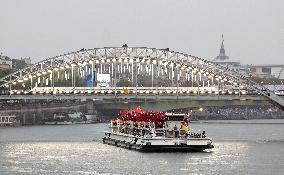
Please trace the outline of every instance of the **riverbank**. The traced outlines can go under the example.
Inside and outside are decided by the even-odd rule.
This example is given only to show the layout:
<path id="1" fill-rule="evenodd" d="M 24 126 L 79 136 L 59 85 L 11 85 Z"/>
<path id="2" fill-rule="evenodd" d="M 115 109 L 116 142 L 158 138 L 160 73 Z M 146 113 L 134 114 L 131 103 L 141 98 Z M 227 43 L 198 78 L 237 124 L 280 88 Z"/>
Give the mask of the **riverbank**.
<path id="1" fill-rule="evenodd" d="M 199 123 L 216 124 L 284 124 L 284 119 L 254 119 L 246 120 L 242 119 L 244 120 L 203 120 L 191 121 L 191 123 Z"/>

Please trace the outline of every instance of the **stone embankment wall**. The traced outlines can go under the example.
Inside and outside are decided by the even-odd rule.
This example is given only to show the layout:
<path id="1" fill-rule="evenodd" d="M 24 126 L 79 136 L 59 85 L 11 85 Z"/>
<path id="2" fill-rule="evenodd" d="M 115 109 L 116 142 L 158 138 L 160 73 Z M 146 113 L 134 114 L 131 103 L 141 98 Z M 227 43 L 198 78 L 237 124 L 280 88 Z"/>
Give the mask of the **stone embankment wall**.
<path id="1" fill-rule="evenodd" d="M 94 108 L 92 103 L 84 102 L 78 102 L 58 103 L 50 102 L 48 103 L 34 103 L 24 104 L 26 103 L 17 104 L 13 106 L 7 106 L 1 107 L 0 114 L 1 115 L 16 115 L 17 119 L 20 120 L 21 125 L 31 125 L 42 124 L 44 120 L 44 118 L 53 116 L 55 114 L 53 113 L 74 112 L 91 113 L 95 113 Z"/>

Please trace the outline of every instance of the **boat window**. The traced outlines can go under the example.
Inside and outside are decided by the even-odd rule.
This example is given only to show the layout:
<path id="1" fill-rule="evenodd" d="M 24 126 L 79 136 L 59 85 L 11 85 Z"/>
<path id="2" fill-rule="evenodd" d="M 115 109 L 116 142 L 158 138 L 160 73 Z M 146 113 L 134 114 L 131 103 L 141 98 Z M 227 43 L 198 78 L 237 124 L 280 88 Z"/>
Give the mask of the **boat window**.
<path id="1" fill-rule="evenodd" d="M 171 121 L 183 121 L 184 117 L 185 116 L 168 116 L 168 120 Z"/>

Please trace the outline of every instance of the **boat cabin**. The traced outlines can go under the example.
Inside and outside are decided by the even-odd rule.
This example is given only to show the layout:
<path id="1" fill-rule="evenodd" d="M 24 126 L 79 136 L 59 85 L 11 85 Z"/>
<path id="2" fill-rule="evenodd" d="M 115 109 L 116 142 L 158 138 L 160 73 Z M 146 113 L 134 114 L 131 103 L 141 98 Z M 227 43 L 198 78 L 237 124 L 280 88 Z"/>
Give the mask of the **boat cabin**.
<path id="1" fill-rule="evenodd" d="M 168 112 L 164 114 L 167 119 L 167 121 L 165 121 L 163 128 L 165 136 L 166 137 L 172 137 L 187 136 L 189 130 L 188 126 L 189 116 L 184 113 L 178 113 Z"/>

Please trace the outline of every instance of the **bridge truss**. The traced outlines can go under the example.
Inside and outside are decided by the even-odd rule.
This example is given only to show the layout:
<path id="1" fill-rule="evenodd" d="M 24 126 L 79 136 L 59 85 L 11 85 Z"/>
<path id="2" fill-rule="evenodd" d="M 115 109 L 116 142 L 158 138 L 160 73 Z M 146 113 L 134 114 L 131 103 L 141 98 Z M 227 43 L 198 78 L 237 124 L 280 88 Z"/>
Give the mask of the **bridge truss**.
<path id="1" fill-rule="evenodd" d="M 171 87 L 177 89 L 180 87 L 189 87 L 194 88 L 197 95 L 205 92 L 217 93 L 226 93 L 226 87 L 231 87 L 228 93 L 233 89 L 232 93 L 236 95 L 252 92 L 267 98 L 274 104 L 284 110 L 284 101 L 268 89 L 253 81 L 243 75 L 224 66 L 220 65 L 214 63 L 198 57 L 178 52 L 172 51 L 168 49 L 161 49 L 142 47 L 104 47 L 106 48 L 83 49 L 82 50 L 61 55 L 46 59 L 35 64 L 15 72 L 0 79 L 0 85 L 8 90 L 10 95 L 25 94 L 32 93 L 37 94 L 38 89 L 48 87 L 50 92 L 54 94 L 59 93 L 63 93 L 57 88 L 61 86 L 72 88 L 74 94 L 76 89 L 80 85 L 78 80 L 90 75 L 93 77 L 95 73 L 106 73 L 111 75 L 111 84 L 116 95 L 116 87 L 122 86 L 120 83 L 122 79 L 128 80 L 128 87 L 147 86 L 157 90 L 152 93 L 159 94 L 158 86 Z M 145 79 L 149 81 L 141 82 Z"/>

